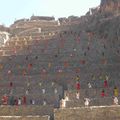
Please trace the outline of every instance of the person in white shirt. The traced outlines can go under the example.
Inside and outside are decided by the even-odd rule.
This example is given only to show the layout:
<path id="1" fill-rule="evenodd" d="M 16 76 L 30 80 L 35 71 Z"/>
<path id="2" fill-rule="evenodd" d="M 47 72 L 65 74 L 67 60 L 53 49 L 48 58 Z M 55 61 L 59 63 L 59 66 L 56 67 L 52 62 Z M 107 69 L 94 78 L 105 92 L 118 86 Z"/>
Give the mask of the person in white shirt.
<path id="1" fill-rule="evenodd" d="M 29 93 L 29 89 L 26 90 L 26 95 L 30 94 Z"/>
<path id="2" fill-rule="evenodd" d="M 56 83 L 52 82 L 52 86 L 56 85 L 54 84 Z"/>
<path id="3" fill-rule="evenodd" d="M 19 98 L 18 101 L 18 105 L 21 105 L 22 103 L 21 98 Z"/>
<path id="4" fill-rule="evenodd" d="M 61 107 L 64 108 L 66 107 L 66 101 L 67 100 L 63 99 L 61 101 Z"/>
<path id="5" fill-rule="evenodd" d="M 65 101 L 69 101 L 69 98 L 67 94 L 65 96 Z"/>
<path id="6" fill-rule="evenodd" d="M 64 108 L 66 107 L 66 102 L 69 101 L 69 98 L 66 92 L 65 96 L 61 101 L 61 107 Z"/>
<path id="7" fill-rule="evenodd" d="M 78 99 L 79 101 L 80 95 L 80 94 L 77 90 L 76 95 L 76 99 Z"/>
<path id="8" fill-rule="evenodd" d="M 92 87 L 91 83 L 88 83 L 88 88 L 92 88 Z"/>
<path id="9" fill-rule="evenodd" d="M 45 92 L 45 89 L 42 89 L 42 93 L 45 94 L 46 90 Z"/>
<path id="10" fill-rule="evenodd" d="M 117 97 L 114 97 L 113 101 L 114 105 L 118 105 L 118 101 L 119 102 Z"/>
<path id="11" fill-rule="evenodd" d="M 56 88 L 54 90 L 55 95 L 56 94 L 58 93 L 58 92 Z"/>
<path id="12" fill-rule="evenodd" d="M 86 107 L 88 107 L 90 102 L 90 99 L 88 98 L 83 99 L 86 101 L 84 103 Z"/>
<path id="13" fill-rule="evenodd" d="M 35 100 L 32 100 L 32 105 L 35 105 Z"/>
<path id="14" fill-rule="evenodd" d="M 44 99 L 43 104 L 45 106 L 47 104 L 45 100 Z"/>

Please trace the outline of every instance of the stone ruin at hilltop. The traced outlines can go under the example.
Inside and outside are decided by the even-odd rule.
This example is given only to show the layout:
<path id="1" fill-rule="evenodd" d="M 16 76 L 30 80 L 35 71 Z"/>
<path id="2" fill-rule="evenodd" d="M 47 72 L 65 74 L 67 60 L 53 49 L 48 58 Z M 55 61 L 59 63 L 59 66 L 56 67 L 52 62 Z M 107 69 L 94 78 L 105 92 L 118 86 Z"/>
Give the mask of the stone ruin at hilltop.
<path id="1" fill-rule="evenodd" d="M 108 12 L 119 12 L 120 10 L 120 0 L 101 0 L 101 4 L 100 5 L 101 11 Z"/>

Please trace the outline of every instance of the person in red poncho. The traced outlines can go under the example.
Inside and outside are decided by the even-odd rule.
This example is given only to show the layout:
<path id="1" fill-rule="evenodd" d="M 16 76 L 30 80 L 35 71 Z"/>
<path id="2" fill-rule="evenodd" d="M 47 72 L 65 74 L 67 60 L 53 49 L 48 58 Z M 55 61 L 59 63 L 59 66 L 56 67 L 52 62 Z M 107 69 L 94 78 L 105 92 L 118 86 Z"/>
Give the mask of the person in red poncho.
<path id="1" fill-rule="evenodd" d="M 76 90 L 79 91 L 80 89 L 80 84 L 78 80 L 76 83 Z"/>
<path id="2" fill-rule="evenodd" d="M 15 98 L 14 103 L 14 105 L 18 106 L 18 98 Z"/>
<path id="3" fill-rule="evenodd" d="M 28 64 L 28 70 L 31 70 L 32 68 L 32 64 L 30 64 L 32 63 Z"/>
<path id="4" fill-rule="evenodd" d="M 108 86 L 108 79 L 109 79 L 107 75 L 105 77 L 104 84 L 104 88 L 107 88 Z"/>
<path id="5" fill-rule="evenodd" d="M 26 105 L 26 96 L 23 96 L 22 101 L 23 105 Z"/>
<path id="6" fill-rule="evenodd" d="M 108 87 L 108 83 L 107 80 L 104 80 L 104 87 L 107 88 Z"/>
<path id="7" fill-rule="evenodd" d="M 105 92 L 106 91 L 102 90 L 101 95 L 101 97 L 105 97 Z"/>
<path id="8" fill-rule="evenodd" d="M 8 103 L 8 96 L 5 94 L 2 98 L 2 103 L 3 105 L 7 105 Z"/>

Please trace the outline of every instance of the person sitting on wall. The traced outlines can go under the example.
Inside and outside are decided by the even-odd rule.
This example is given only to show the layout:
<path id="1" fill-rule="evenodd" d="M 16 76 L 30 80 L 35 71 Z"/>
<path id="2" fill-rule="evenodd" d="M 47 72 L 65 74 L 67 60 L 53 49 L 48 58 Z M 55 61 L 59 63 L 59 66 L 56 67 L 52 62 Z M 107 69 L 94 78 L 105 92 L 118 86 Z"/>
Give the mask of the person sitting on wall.
<path id="1" fill-rule="evenodd" d="M 66 93 L 64 98 L 61 99 L 61 108 L 65 108 L 66 106 L 66 102 L 70 100 L 69 99 L 68 93 Z"/>
<path id="2" fill-rule="evenodd" d="M 90 99 L 88 98 L 84 98 L 84 101 L 85 107 L 88 107 L 90 102 Z"/>
<path id="3" fill-rule="evenodd" d="M 61 108 L 65 108 L 66 106 L 66 100 L 63 98 L 61 101 Z"/>
<path id="4" fill-rule="evenodd" d="M 113 102 L 114 105 L 118 105 L 118 101 L 119 102 L 117 97 L 114 97 Z"/>

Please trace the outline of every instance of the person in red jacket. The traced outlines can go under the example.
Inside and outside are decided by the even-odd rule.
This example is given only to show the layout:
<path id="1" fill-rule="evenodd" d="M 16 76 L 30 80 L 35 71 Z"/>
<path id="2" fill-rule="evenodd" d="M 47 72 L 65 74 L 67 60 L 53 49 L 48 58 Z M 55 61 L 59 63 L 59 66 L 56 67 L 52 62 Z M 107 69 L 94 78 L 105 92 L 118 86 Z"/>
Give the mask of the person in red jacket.
<path id="1" fill-rule="evenodd" d="M 26 106 L 26 96 L 23 96 L 22 102 L 24 106 L 25 104 Z"/>
<path id="2" fill-rule="evenodd" d="M 106 80 L 104 80 L 104 87 L 107 88 L 108 86 L 108 81 Z"/>
<path id="3" fill-rule="evenodd" d="M 28 70 L 31 70 L 33 65 L 31 63 L 29 64 L 28 65 Z"/>
<path id="4" fill-rule="evenodd" d="M 105 93 L 104 88 L 101 93 L 101 97 L 105 97 Z"/>
<path id="5" fill-rule="evenodd" d="M 80 89 L 80 84 L 78 80 L 76 83 L 76 90 L 79 91 Z"/>
<path id="6" fill-rule="evenodd" d="M 14 105 L 18 106 L 18 98 L 15 98 L 14 103 Z"/>

